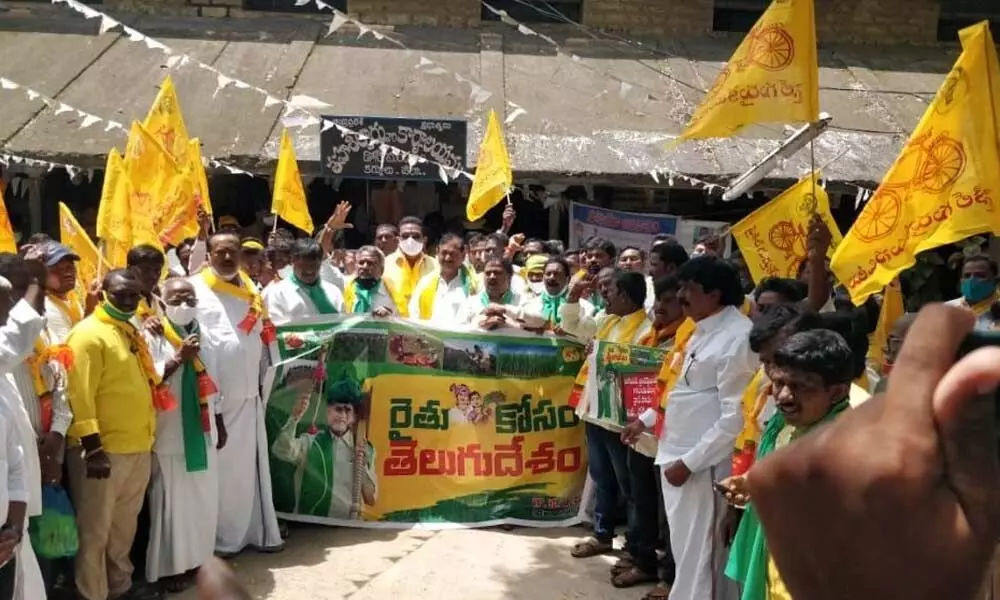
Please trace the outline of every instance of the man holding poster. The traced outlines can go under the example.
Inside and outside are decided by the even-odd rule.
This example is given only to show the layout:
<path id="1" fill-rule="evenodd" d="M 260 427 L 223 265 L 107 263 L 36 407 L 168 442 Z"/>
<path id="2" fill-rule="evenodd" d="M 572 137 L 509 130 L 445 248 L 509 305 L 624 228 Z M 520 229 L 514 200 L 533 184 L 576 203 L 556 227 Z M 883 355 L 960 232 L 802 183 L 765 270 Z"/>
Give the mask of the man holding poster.
<path id="1" fill-rule="evenodd" d="M 364 404 L 364 396 L 358 383 L 352 379 L 343 379 L 330 385 L 326 391 L 326 428 L 320 431 L 313 427 L 301 435 L 296 435 L 297 428 L 310 406 L 311 391 L 304 393 L 294 406 L 289 419 L 278 435 L 271 449 L 277 458 L 295 465 L 295 514 L 344 519 L 352 518 L 352 506 L 354 498 L 356 459 L 364 460 L 361 496 L 365 505 L 372 506 L 377 500 L 377 481 L 375 471 L 375 453 L 372 444 L 366 443 L 366 449 L 356 450 L 355 427 Z"/>

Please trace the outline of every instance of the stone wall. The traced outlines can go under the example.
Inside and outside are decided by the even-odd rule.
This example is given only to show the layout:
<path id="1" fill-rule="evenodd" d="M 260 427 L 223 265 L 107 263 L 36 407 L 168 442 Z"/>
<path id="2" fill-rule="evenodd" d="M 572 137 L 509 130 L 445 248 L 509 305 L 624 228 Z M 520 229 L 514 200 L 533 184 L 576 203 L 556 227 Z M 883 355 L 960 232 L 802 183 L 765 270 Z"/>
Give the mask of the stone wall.
<path id="1" fill-rule="evenodd" d="M 901 43 L 934 43 L 941 0 L 815 0 L 817 27 L 820 42 Z M 589 26 L 627 34 L 663 35 L 679 33 L 697 35 L 712 32 L 714 0 L 583 0 L 583 23 Z M 480 22 L 481 4 L 476 0 L 347 0 L 348 13 L 368 24 L 467 27 L 477 27 Z M 244 10 L 242 0 L 104 0 L 104 6 L 110 9 L 173 15 L 216 17 L 267 17 L 275 13 Z M 328 19 L 328 13 L 314 18 Z"/>

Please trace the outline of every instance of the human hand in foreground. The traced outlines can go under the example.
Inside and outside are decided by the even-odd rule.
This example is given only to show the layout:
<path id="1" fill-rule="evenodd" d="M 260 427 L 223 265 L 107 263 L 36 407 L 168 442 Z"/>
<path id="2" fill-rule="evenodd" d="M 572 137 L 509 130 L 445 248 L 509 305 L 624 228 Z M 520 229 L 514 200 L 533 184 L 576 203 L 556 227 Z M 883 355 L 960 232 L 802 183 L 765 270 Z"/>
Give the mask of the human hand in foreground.
<path id="1" fill-rule="evenodd" d="M 747 478 L 744 476 L 733 476 L 724 479 L 718 482 L 718 486 L 726 501 L 731 506 L 741 508 L 745 506 L 750 500 L 750 496 L 747 484 Z"/>
<path id="2" fill-rule="evenodd" d="M 1000 381 L 1000 347 L 981 348 L 955 363 L 954 358 L 961 341 L 972 329 L 974 315 L 962 310 L 934 304 L 921 311 L 904 342 L 886 392 L 753 466 L 749 474 L 749 488 L 767 535 L 768 546 L 793 597 L 814 600 L 849 598 L 856 600 L 895 598 L 965 600 L 976 595 L 997 542 L 1000 487 L 995 426 L 996 409 L 992 394 Z"/>
<path id="3" fill-rule="evenodd" d="M 224 562 L 216 558 L 211 558 L 207 563 L 200 567 L 197 577 L 197 600 L 250 600 L 250 596 L 238 582 L 232 571 L 226 566 Z"/>

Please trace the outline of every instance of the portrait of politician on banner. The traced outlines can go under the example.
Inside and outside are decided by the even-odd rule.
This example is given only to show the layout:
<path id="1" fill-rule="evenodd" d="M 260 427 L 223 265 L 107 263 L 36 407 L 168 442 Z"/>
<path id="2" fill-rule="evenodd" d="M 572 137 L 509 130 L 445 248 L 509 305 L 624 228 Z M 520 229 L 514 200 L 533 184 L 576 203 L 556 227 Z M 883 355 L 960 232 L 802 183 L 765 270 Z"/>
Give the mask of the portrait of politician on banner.
<path id="1" fill-rule="evenodd" d="M 276 511 L 290 520 L 342 525 L 385 526 L 511 523 L 540 526 L 575 523 L 587 469 L 581 424 L 568 401 L 574 378 L 584 359 L 583 346 L 567 339 L 529 335 L 445 331 L 392 320 L 361 319 L 336 316 L 308 324 L 280 326 L 278 333 L 278 364 L 272 371 L 266 418 Z"/>

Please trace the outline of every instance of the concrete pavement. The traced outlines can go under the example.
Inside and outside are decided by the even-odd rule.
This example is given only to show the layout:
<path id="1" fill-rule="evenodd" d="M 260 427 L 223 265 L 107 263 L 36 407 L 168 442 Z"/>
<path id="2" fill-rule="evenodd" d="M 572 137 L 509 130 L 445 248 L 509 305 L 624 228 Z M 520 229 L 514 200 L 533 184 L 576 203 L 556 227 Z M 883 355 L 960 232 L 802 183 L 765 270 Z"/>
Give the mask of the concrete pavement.
<path id="1" fill-rule="evenodd" d="M 522 527 L 509 532 L 496 529 L 431 531 L 419 530 L 372 530 L 294 525 L 285 552 L 275 555 L 249 553 L 239 556 L 230 563 L 253 598 L 271 600 L 470 600 L 639 600 L 647 588 L 616 590 L 608 582 L 608 570 L 614 559 L 606 556 L 580 560 L 569 556 L 570 547 L 588 533 L 582 528 L 537 530 Z M 196 593 L 192 590 L 173 598 L 195 600 Z"/>

